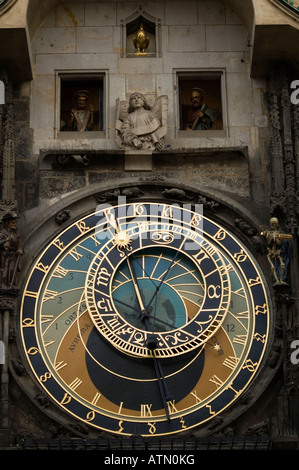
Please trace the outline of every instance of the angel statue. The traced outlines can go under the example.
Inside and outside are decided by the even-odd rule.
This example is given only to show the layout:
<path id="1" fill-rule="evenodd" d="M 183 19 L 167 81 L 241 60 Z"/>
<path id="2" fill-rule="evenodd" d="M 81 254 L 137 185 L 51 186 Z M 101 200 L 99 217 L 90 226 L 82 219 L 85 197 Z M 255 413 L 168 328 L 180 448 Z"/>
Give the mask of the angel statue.
<path id="1" fill-rule="evenodd" d="M 164 147 L 164 138 L 167 132 L 168 97 L 165 94 L 157 98 L 152 108 L 148 104 L 146 98 L 140 92 L 135 92 L 129 96 L 129 102 L 117 100 L 116 107 L 116 143 L 120 149 L 129 150 L 162 150 Z"/>

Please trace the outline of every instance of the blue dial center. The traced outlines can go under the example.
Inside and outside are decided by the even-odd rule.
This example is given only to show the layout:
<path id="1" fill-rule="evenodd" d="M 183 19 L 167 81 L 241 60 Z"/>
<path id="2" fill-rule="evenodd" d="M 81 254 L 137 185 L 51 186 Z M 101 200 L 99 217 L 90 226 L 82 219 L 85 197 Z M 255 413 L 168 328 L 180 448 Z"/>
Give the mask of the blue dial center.
<path id="1" fill-rule="evenodd" d="M 189 320 L 186 302 L 192 295 L 198 306 L 203 298 L 197 294 L 202 292 L 202 281 L 199 273 L 192 260 L 181 253 L 176 263 L 172 262 L 177 251 L 169 249 L 161 251 L 161 249 L 149 248 L 130 256 L 130 265 L 134 274 L 133 279 L 126 260 L 120 265 L 113 279 L 113 292 L 112 297 L 118 313 L 131 325 L 144 330 L 147 329 L 154 332 L 170 331 L 181 327 L 187 324 Z M 136 293 L 136 286 L 134 288 L 134 280 L 139 291 L 144 309 L 140 306 Z M 188 285 L 189 289 L 187 293 L 183 291 L 182 286 Z"/>

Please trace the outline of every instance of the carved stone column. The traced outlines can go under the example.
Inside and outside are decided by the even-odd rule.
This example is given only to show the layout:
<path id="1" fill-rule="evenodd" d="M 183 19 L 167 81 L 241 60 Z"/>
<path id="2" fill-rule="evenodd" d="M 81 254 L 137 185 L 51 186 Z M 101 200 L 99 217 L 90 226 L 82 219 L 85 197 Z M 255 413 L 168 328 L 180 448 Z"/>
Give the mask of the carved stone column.
<path id="1" fill-rule="evenodd" d="M 10 319 L 10 315 L 15 309 L 15 298 L 9 295 L 2 295 L 0 302 L 0 324 L 1 340 L 4 344 L 5 356 L 5 361 L 1 368 L 0 383 L 0 439 L 3 445 L 8 445 L 10 441 L 10 427 L 9 382 L 9 367 L 8 367 L 10 358 L 9 355 L 9 339 Z"/>
<path id="2" fill-rule="evenodd" d="M 290 80 L 286 68 L 280 64 L 272 73 L 270 83 L 270 91 L 269 104 L 271 139 L 270 153 L 272 177 L 271 198 L 270 202 L 272 215 L 276 215 L 281 222 L 283 229 L 292 234 L 293 238 L 290 245 L 289 287 L 276 289 L 276 300 L 277 310 L 281 312 L 283 347 L 283 383 L 280 393 L 282 399 L 278 401 L 277 420 L 277 443 L 283 444 L 284 440 L 292 438 L 297 446 L 299 429 L 298 425 L 299 407 L 298 368 L 291 363 L 291 351 L 290 346 L 293 340 L 298 339 L 299 329 L 299 261 L 298 220 L 299 151 L 299 111 L 298 106 L 292 105 L 290 97 Z"/>
<path id="3" fill-rule="evenodd" d="M 272 187 L 271 196 L 284 199 L 284 182 L 283 153 L 283 149 L 281 137 L 280 107 L 279 98 L 279 75 L 274 71 L 271 76 L 270 83 L 269 109 L 270 117 L 270 130 L 271 134 L 270 147 L 271 169 L 272 177 Z"/>
<path id="4" fill-rule="evenodd" d="M 15 216 L 17 208 L 15 174 L 15 136 L 13 99 L 12 86 L 5 71 L 1 69 L 0 74 L 0 79 L 5 83 L 5 104 L 1 104 L 0 121 L 0 127 L 1 149 L 3 165 L 2 172 L 2 197 L 0 201 L 0 220 L 3 224 L 1 231 L 1 246 L 0 259 L 5 250 L 10 257 L 13 250 L 19 250 L 18 260 L 22 253 L 15 245 L 19 244 L 19 237 L 15 231 L 6 231 L 4 220 L 6 216 Z M 1 274 L 0 297 L 0 338 L 5 354 L 5 360 L 0 369 L 0 440 L 3 445 L 10 445 L 10 421 L 9 384 L 9 364 L 10 360 L 9 347 L 10 317 L 15 310 L 16 298 L 19 290 L 12 286 L 15 280 L 18 266 L 18 261 L 16 261 L 11 286 L 3 286 L 3 271 Z"/>
<path id="5" fill-rule="evenodd" d="M 11 83 L 7 80 L 5 80 L 6 90 L 6 101 L 5 105 L 2 105 L 2 124 L 4 120 L 4 130 L 1 129 L 1 134 L 3 133 L 4 144 L 3 145 L 3 167 L 2 190 L 2 198 L 0 202 L 0 219 L 2 220 L 3 216 L 12 211 L 16 211 L 17 207 L 16 195 L 15 172 L 15 142 L 14 115 L 12 97 L 12 88 Z M 3 113 L 6 116 L 3 118 Z"/>
<path id="6" fill-rule="evenodd" d="M 286 206 L 286 215 L 288 227 L 293 230 L 297 227 L 296 212 L 296 175 L 293 139 L 293 128 L 295 129 L 296 125 L 292 127 L 292 119 L 290 93 L 288 81 L 286 74 L 282 74 L 281 86 L 281 114 L 282 128 L 283 144 L 284 162 L 285 184 Z"/>

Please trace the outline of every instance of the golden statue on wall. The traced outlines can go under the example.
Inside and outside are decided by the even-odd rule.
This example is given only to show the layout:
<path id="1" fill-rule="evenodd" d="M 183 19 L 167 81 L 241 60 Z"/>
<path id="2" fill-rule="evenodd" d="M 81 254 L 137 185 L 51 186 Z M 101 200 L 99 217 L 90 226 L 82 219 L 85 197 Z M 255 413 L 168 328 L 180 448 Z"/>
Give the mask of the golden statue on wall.
<path id="1" fill-rule="evenodd" d="M 142 56 L 147 55 L 146 49 L 148 48 L 150 40 L 146 35 L 143 26 L 141 22 L 140 28 L 137 33 L 137 34 L 133 39 L 133 43 L 136 50 L 137 48 L 135 55 Z"/>
<path id="2" fill-rule="evenodd" d="M 292 240 L 292 234 L 287 234 L 281 233 L 278 227 L 278 220 L 275 216 L 270 219 L 270 229 L 265 231 L 262 226 L 260 227 L 261 231 L 260 235 L 264 236 L 266 240 L 268 253 L 267 254 L 267 258 L 270 264 L 273 276 L 275 280 L 275 285 L 280 284 L 286 284 L 285 280 L 287 273 L 287 269 L 289 262 L 289 244 L 288 242 Z"/>

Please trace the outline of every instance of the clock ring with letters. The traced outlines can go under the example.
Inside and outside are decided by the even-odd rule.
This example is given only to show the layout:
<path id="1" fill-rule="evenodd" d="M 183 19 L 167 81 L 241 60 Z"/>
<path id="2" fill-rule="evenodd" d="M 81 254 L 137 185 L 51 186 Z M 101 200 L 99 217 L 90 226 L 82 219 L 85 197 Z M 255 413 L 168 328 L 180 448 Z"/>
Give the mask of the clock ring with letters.
<path id="1" fill-rule="evenodd" d="M 232 407 L 256 377 L 266 352 L 270 327 L 270 310 L 268 293 L 263 274 L 252 254 L 231 232 L 203 215 L 197 206 L 183 206 L 154 202 L 138 202 L 98 206 L 95 211 L 74 222 L 58 234 L 44 249 L 30 270 L 23 292 L 20 316 L 22 343 L 28 362 L 38 384 L 57 406 L 77 419 L 97 429 L 125 436 L 140 435 L 149 437 L 175 434 L 202 425 Z"/>

